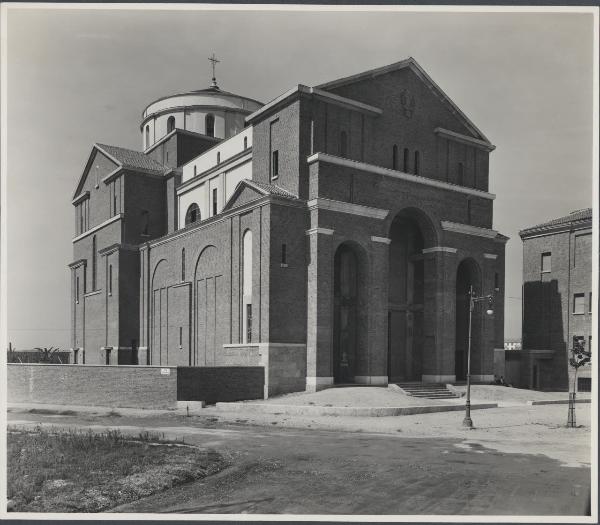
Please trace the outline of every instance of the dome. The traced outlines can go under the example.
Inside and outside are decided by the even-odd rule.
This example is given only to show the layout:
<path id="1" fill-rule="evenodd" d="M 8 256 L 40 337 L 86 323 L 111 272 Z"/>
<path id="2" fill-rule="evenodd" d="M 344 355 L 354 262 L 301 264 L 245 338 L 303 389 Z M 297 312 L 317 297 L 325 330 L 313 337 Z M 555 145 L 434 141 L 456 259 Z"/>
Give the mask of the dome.
<path id="1" fill-rule="evenodd" d="M 263 106 L 262 102 L 221 90 L 218 86 L 214 85 L 208 88 L 190 91 L 160 98 L 149 104 L 143 111 L 140 129 L 142 133 L 143 149 L 147 150 L 176 128 L 206 135 L 221 139 L 225 139 L 238 133 L 245 127 L 245 117 Z"/>

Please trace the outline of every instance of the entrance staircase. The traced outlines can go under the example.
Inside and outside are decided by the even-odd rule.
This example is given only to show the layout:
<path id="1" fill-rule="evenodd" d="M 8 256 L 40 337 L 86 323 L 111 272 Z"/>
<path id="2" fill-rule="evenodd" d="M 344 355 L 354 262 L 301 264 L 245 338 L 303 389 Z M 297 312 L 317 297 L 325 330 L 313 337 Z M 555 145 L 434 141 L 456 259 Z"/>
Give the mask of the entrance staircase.
<path id="1" fill-rule="evenodd" d="M 394 383 L 406 394 L 415 397 L 433 399 L 455 399 L 459 396 L 447 389 L 444 384 L 430 383 Z"/>

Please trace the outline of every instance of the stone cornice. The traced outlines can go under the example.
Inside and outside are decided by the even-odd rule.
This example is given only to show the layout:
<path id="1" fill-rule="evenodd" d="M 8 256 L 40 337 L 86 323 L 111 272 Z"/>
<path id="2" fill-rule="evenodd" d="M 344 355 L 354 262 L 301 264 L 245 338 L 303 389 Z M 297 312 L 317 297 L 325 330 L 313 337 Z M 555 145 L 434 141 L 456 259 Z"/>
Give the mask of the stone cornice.
<path id="1" fill-rule="evenodd" d="M 371 241 L 385 244 L 389 245 L 392 241 L 390 238 L 381 237 L 375 236 L 371 236 Z"/>
<path id="2" fill-rule="evenodd" d="M 438 252 L 451 253 L 457 253 L 457 249 L 452 247 L 440 246 L 433 246 L 435 247 L 431 247 L 422 249 L 422 253 L 425 254 Z"/>
<path id="3" fill-rule="evenodd" d="M 307 204 L 309 209 L 321 209 L 331 211 L 352 214 L 377 219 L 385 219 L 389 213 L 389 210 L 380 209 L 367 206 L 324 198 L 311 199 Z"/>
<path id="4" fill-rule="evenodd" d="M 74 199 L 72 200 L 72 204 L 75 206 L 79 204 L 90 197 L 90 192 L 88 191 L 86 191 L 82 193 Z"/>
<path id="5" fill-rule="evenodd" d="M 452 131 L 439 127 L 434 129 L 434 133 L 441 135 L 449 139 L 462 143 L 469 145 L 474 146 L 485 151 L 490 152 L 494 150 L 496 147 L 488 142 L 465 135 Z"/>
<path id="6" fill-rule="evenodd" d="M 495 200 L 495 195 L 484 191 L 457 185 L 416 175 L 409 174 L 402 172 L 362 162 L 339 157 L 324 153 L 315 153 L 307 158 L 307 163 L 323 162 L 358 170 L 365 171 L 403 180 L 405 181 L 457 192 L 490 200 Z"/>
<path id="7" fill-rule="evenodd" d="M 123 215 L 121 214 L 117 214 L 100 224 L 72 239 L 72 244 L 90 235 L 107 226 L 112 223 L 121 219 Z"/>
<path id="8" fill-rule="evenodd" d="M 306 235 L 320 234 L 329 235 L 333 235 L 334 231 L 333 229 L 324 228 L 318 227 L 314 228 L 312 228 L 308 230 L 306 230 Z"/>
<path id="9" fill-rule="evenodd" d="M 86 266 L 87 264 L 87 260 L 85 259 L 80 259 L 78 260 L 77 260 L 68 264 L 68 267 L 72 269 L 78 268 L 80 266 Z"/>
<path id="10" fill-rule="evenodd" d="M 495 238 L 498 234 L 498 232 L 492 229 L 478 227 L 466 224 L 447 221 L 441 221 L 442 230 L 458 233 L 477 236 L 488 238 Z"/>

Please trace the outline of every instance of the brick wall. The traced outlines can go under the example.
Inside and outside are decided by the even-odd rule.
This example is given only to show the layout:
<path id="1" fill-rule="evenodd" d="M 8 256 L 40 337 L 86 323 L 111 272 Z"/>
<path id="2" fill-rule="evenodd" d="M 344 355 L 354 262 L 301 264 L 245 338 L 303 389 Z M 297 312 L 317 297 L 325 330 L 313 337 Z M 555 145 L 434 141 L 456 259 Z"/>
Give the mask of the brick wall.
<path id="1" fill-rule="evenodd" d="M 208 403 L 235 401 L 249 399 L 263 399 L 264 378 L 264 370 L 263 366 L 249 367 L 238 367 L 229 366 L 225 367 L 178 367 L 177 372 L 177 401 L 204 401 Z"/>
<path id="2" fill-rule="evenodd" d="M 18 364 L 9 364 L 7 368 L 8 384 L 8 401 L 14 403 L 37 403 L 71 405 L 104 406 L 143 408 L 171 408 L 176 406 L 177 396 L 177 368 L 162 369 L 155 367 L 68 365 Z M 160 372 L 169 369 L 169 376 Z"/>

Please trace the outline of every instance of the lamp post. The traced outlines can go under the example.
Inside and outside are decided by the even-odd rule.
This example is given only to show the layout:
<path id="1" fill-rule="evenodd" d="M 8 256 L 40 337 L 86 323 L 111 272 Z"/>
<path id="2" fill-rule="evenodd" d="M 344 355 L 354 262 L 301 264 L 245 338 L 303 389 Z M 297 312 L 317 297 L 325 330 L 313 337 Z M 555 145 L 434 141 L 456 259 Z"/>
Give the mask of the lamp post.
<path id="1" fill-rule="evenodd" d="M 473 423 L 470 414 L 470 397 L 471 375 L 471 357 L 472 335 L 472 315 L 476 301 L 477 302 L 488 300 L 488 308 L 486 312 L 489 316 L 493 314 L 493 294 L 489 294 L 484 296 L 476 297 L 472 285 L 470 285 L 468 294 L 469 296 L 469 317 L 468 340 L 467 369 L 467 387 L 466 398 L 465 417 L 463 421 L 463 426 L 470 428 L 473 428 Z"/>

